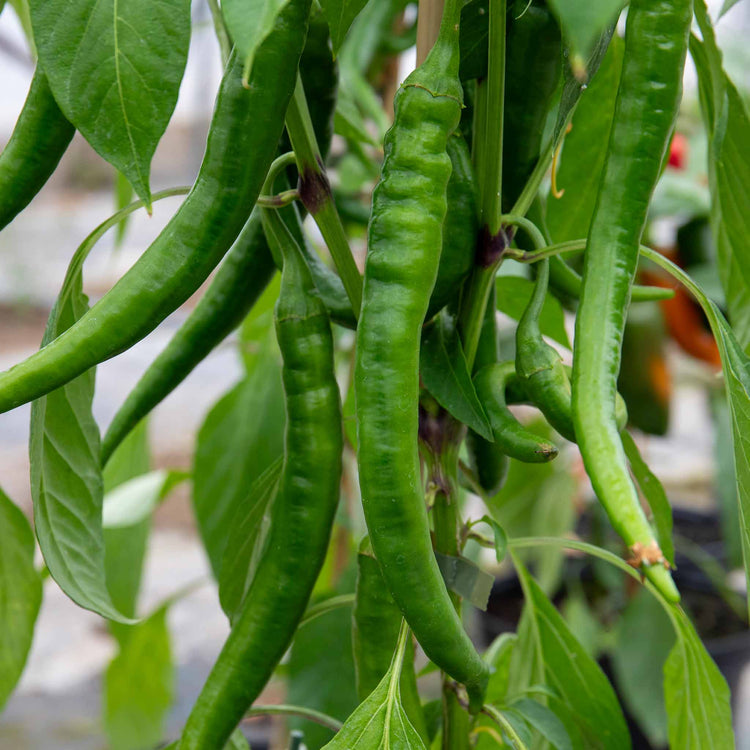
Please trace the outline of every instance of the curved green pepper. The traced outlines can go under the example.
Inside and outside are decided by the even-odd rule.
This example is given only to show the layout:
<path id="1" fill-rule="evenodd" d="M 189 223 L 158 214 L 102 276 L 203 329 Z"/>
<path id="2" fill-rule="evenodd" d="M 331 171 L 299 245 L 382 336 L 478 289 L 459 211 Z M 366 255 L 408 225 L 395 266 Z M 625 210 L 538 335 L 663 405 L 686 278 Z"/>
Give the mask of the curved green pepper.
<path id="1" fill-rule="evenodd" d="M 396 96 L 394 124 L 385 138 L 385 157 L 381 178 L 375 190 L 364 279 L 363 302 L 358 327 L 354 376 L 359 450 L 359 472 L 363 506 L 372 545 L 391 593 L 428 657 L 468 689 L 472 711 L 480 710 L 489 672 L 465 632 L 441 577 L 433 552 L 420 476 L 418 450 L 419 344 L 421 330 L 438 270 L 446 205 L 446 193 L 451 167 L 446 151 L 448 139 L 459 124 L 462 91 L 458 79 L 458 35 L 459 1 L 447 0 L 438 40 L 424 63 L 406 79 Z"/>
<path id="2" fill-rule="evenodd" d="M 631 0 L 627 18 L 624 59 L 606 161 L 589 232 L 584 265 L 582 293 L 576 321 L 573 379 L 573 417 L 583 460 L 592 484 L 614 527 L 631 550 L 631 559 L 669 601 L 679 601 L 679 594 L 671 578 L 652 529 L 643 512 L 631 477 L 613 413 L 624 325 L 650 199 L 659 174 L 680 101 L 683 70 L 692 15 L 692 0 Z"/>
<path id="3" fill-rule="evenodd" d="M 10 139 L 0 155 L 0 230 L 25 208 L 51 176 L 71 141 L 76 129 L 65 117 L 54 99 L 46 77 L 38 66 L 23 108 Z"/>

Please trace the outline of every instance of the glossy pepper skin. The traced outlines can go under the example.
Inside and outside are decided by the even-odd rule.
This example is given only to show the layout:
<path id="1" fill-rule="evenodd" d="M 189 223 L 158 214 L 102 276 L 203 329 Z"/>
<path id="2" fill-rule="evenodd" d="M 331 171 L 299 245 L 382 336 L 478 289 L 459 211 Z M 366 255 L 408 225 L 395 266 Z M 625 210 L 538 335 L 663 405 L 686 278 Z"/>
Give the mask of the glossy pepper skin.
<path id="1" fill-rule="evenodd" d="M 193 189 L 165 229 L 117 284 L 64 334 L 21 363 L 0 375 L 0 412 L 8 410 L 51 391 L 95 365 L 127 349 L 149 333 L 197 289 L 229 249 L 250 214 L 279 142 L 287 105 L 294 89 L 298 61 L 304 44 L 310 0 L 291 0 L 279 14 L 272 32 L 258 48 L 250 79 L 250 91 L 242 87 L 242 60 L 231 58 L 218 94 L 203 163 Z"/>
<path id="2" fill-rule="evenodd" d="M 474 376 L 473 380 L 479 399 L 486 411 L 497 446 L 508 456 L 527 463 L 542 463 L 555 459 L 559 450 L 552 444 L 524 428 L 522 424 L 515 418 L 508 408 L 505 390 L 509 382 L 515 375 L 515 365 L 512 361 L 487 365 L 479 370 Z"/>
<path id="3" fill-rule="evenodd" d="M 549 276 L 549 261 L 545 259 L 537 264 L 537 279 L 531 299 L 518 324 L 516 332 L 516 370 L 533 403 L 540 409 L 551 426 L 564 437 L 575 442 L 575 434 L 571 414 L 571 386 L 559 353 L 550 345 L 545 342 L 540 331 L 539 320 L 546 296 Z"/>
<path id="4" fill-rule="evenodd" d="M 225 644 L 188 719 L 179 746 L 180 750 L 221 750 L 241 718 L 259 694 L 286 651 L 306 607 L 326 554 L 339 494 L 343 440 L 340 401 L 333 360 L 333 340 L 328 316 L 295 240 L 278 215 L 263 216 L 268 240 L 284 258 L 280 293 L 275 311 L 276 331 L 283 362 L 282 374 L 286 403 L 284 461 L 277 497 L 273 502 L 269 535 L 258 567 L 243 604 Z"/>
<path id="5" fill-rule="evenodd" d="M 363 505 L 372 546 L 393 597 L 428 657 L 448 674 L 468 687 L 472 710 L 480 710 L 489 669 L 476 652 L 451 602 L 433 553 L 419 467 L 418 447 L 419 339 L 439 265 L 447 185 L 451 168 L 445 147 L 460 118 L 461 90 L 458 80 L 458 3 L 448 0 L 439 37 L 424 64 L 408 77 L 396 95 L 394 124 L 385 137 L 385 157 L 380 181 L 375 189 L 364 278 L 363 303 L 358 326 L 355 367 L 355 385 L 359 454 L 359 472 Z"/>
<path id="6" fill-rule="evenodd" d="M 65 117 L 54 99 L 45 74 L 37 67 L 23 108 L 8 142 L 0 155 L 0 230 L 4 228 L 12 219 L 26 207 L 51 176 L 71 141 L 76 129 Z"/>
<path id="7" fill-rule="evenodd" d="M 397 642 L 402 619 L 401 613 L 390 594 L 383 578 L 378 561 L 374 557 L 366 536 L 357 554 L 357 578 L 352 619 L 353 649 L 357 691 L 360 702 L 365 700 L 380 682 L 390 666 Z M 411 637 L 407 643 L 400 680 L 401 700 L 409 720 L 427 745 L 429 741 L 424 714 L 422 710 L 414 669 L 414 650 Z"/>
<path id="8" fill-rule="evenodd" d="M 584 268 L 581 301 L 576 320 L 572 401 L 575 429 L 585 466 L 597 495 L 615 528 L 630 549 L 634 566 L 638 566 L 668 600 L 677 601 L 680 596 L 665 566 L 652 529 L 642 510 L 627 465 L 614 417 L 615 396 L 624 325 L 648 207 L 660 170 L 681 97 L 682 76 L 692 15 L 691 0 L 632 0 L 628 13 L 625 40 L 625 52 L 607 158 L 589 232 Z"/>

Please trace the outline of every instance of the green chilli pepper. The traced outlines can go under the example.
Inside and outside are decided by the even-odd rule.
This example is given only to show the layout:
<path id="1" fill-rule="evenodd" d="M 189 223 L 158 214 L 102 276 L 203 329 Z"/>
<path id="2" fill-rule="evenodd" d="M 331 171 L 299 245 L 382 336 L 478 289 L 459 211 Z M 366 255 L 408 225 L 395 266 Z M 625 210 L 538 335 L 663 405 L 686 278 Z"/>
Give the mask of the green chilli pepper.
<path id="1" fill-rule="evenodd" d="M 25 208 L 52 175 L 73 137 L 76 129 L 65 117 L 54 99 L 45 74 L 37 67 L 24 105 L 10 139 L 0 155 L 0 229 L 4 228 L 13 218 Z"/>
<path id="2" fill-rule="evenodd" d="M 304 43 L 310 0 L 290 0 L 276 19 L 274 29 L 257 49 L 248 90 L 242 86 L 243 61 L 234 56 L 228 65 L 220 87 L 202 166 L 193 189 L 168 225 L 120 281 L 75 324 L 34 355 L 0 375 L 0 412 L 6 411 L 55 389 L 97 364 L 121 352 L 146 336 L 200 286 L 230 247 L 249 216 L 275 152 L 282 131 L 285 111 L 295 86 L 298 60 Z"/>
<path id="3" fill-rule="evenodd" d="M 496 442 L 490 442 L 469 428 L 466 437 L 466 444 L 470 464 L 480 487 L 489 496 L 493 496 L 501 489 L 509 469 L 509 460 L 501 445 Z M 474 365 L 474 370 L 497 363 L 499 355 L 496 316 L 496 292 L 493 284 L 484 313 Z"/>
<path id="4" fill-rule="evenodd" d="M 518 324 L 516 332 L 516 370 L 533 403 L 540 409 L 549 423 L 557 432 L 568 440 L 575 441 L 575 433 L 571 416 L 571 387 L 559 353 L 543 339 L 539 325 L 539 319 L 547 293 L 549 270 L 549 261 L 546 259 L 537 264 L 538 274 L 532 297 Z"/>
<path id="5" fill-rule="evenodd" d="M 369 539 L 364 537 L 357 556 L 357 580 L 352 618 L 353 634 L 353 648 L 356 676 L 357 692 L 360 702 L 365 700 L 377 686 L 389 668 L 395 650 L 402 621 L 402 615 L 392 598 L 383 579 L 379 564 L 370 550 Z M 409 637 L 400 678 L 401 701 L 409 719 L 427 745 L 429 740 L 425 720 L 420 701 L 414 669 L 414 653 L 412 641 Z"/>
<path id="6" fill-rule="evenodd" d="M 446 151 L 448 139 L 459 124 L 462 91 L 458 79 L 458 40 L 459 0 L 447 0 L 437 42 L 423 64 L 409 76 L 396 94 L 394 124 L 385 137 L 385 156 L 381 178 L 375 190 L 356 347 L 355 385 L 359 454 L 359 472 L 363 505 L 372 546 L 392 595 L 429 659 L 468 688 L 472 711 L 480 709 L 489 673 L 461 625 L 434 558 L 420 476 L 418 449 L 419 346 L 421 330 L 438 270 L 451 164 Z"/>
<path id="7" fill-rule="evenodd" d="M 573 379 L 573 417 L 583 460 L 592 484 L 614 527 L 630 548 L 632 564 L 640 568 L 668 600 L 677 601 L 680 597 L 668 571 L 652 529 L 645 517 L 627 467 L 627 462 L 613 415 L 624 325 L 650 199 L 659 174 L 680 101 L 682 76 L 692 15 L 692 0 L 631 0 L 627 18 L 624 59 L 607 156 L 590 228 L 585 256 L 581 301 L 576 320 Z"/>
<path id="8" fill-rule="evenodd" d="M 306 607 L 326 553 L 338 500 L 343 440 L 339 392 L 335 377 L 331 325 L 297 243 L 280 217 L 267 211 L 263 216 L 264 228 L 271 248 L 283 257 L 281 288 L 275 311 L 276 331 L 283 362 L 282 374 L 286 401 L 286 421 L 283 464 L 278 493 L 272 505 L 269 536 L 249 590 L 227 640 L 188 719 L 179 746 L 180 750 L 221 750 L 239 721 L 263 688 L 288 647 Z"/>
<path id="9" fill-rule="evenodd" d="M 477 394 L 488 416 L 496 444 L 510 457 L 528 463 L 542 463 L 555 459 L 559 450 L 552 444 L 524 428 L 507 408 L 506 389 L 508 381 L 515 375 L 515 365 L 513 361 L 488 365 L 480 369 L 475 375 L 473 379 Z"/>

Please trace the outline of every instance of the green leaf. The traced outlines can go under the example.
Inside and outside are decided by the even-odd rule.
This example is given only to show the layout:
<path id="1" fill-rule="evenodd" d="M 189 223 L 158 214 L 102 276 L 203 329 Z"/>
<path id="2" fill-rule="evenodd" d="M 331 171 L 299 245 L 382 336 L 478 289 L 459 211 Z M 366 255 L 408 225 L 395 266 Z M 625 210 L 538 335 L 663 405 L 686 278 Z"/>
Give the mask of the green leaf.
<path id="1" fill-rule="evenodd" d="M 730 704 L 730 693 L 726 681 L 705 649 L 688 618 L 682 610 L 675 610 L 672 619 L 678 636 L 664 666 L 664 691 L 668 720 L 669 747 L 685 750 L 722 750 L 735 747 Z"/>
<path id="2" fill-rule="evenodd" d="M 489 663 L 492 669 L 486 695 L 486 703 L 499 704 L 504 701 L 508 692 L 510 677 L 511 658 L 518 641 L 518 636 L 513 633 L 501 633 L 492 643 L 484 654 L 484 660 Z"/>
<path id="3" fill-rule="evenodd" d="M 497 309 L 517 321 L 521 318 L 530 300 L 534 287 L 534 281 L 517 276 L 497 276 L 496 285 Z M 542 334 L 570 349 L 571 345 L 564 324 L 564 313 L 560 302 L 552 294 L 547 294 L 539 321 Z"/>
<path id="4" fill-rule="evenodd" d="M 221 565 L 237 508 L 245 501 L 249 487 L 282 453 L 285 418 L 283 392 L 278 361 L 275 357 L 265 357 L 259 360 L 253 372 L 221 398 L 210 411 L 199 432 L 194 463 L 193 505 L 199 530 L 215 576 L 220 579 Z"/>
<path id="5" fill-rule="evenodd" d="M 570 59 L 564 67 L 563 76 L 563 84 L 557 116 L 552 137 L 553 148 L 555 148 L 564 134 L 568 123 L 572 114 L 575 109 L 582 94 L 597 73 L 609 45 L 614 32 L 614 24 L 603 29 L 601 34 L 596 41 L 583 69 L 575 71 L 572 67 Z M 581 60 L 573 60 L 574 63 L 579 64 Z"/>
<path id="6" fill-rule="evenodd" d="M 623 715 L 612 687 L 598 665 L 578 642 L 568 628 L 564 620 L 522 564 L 514 557 L 515 564 L 524 591 L 530 634 L 545 674 L 545 682 L 555 688 L 574 713 L 574 717 L 586 739 L 587 747 L 614 750 L 618 748 L 630 748 L 630 739 Z"/>
<path id="7" fill-rule="evenodd" d="M 105 676 L 104 725 L 112 750 L 136 750 L 156 746 L 162 738 L 165 718 L 173 700 L 174 672 L 169 634 L 166 621 L 167 607 L 163 606 L 142 622 L 123 630 L 119 653 L 110 663 Z"/>
<path id="8" fill-rule="evenodd" d="M 601 34 L 614 25 L 622 9 L 626 4 L 626 0 L 597 0 L 597 2 L 580 2 L 580 0 L 550 0 L 550 7 L 558 18 L 564 36 L 571 48 L 571 56 L 570 63 L 573 70 L 579 77 L 583 77 L 589 69 L 586 61 L 590 57 Z"/>
<path id="9" fill-rule="evenodd" d="M 238 507 L 232 521 L 228 539 L 220 570 L 219 583 L 219 597 L 222 608 L 231 621 L 239 611 L 252 581 L 263 549 L 263 543 L 270 521 L 267 512 L 275 496 L 281 473 L 283 461 L 281 455 L 257 478 L 249 490 L 245 499 Z"/>
<path id="10" fill-rule="evenodd" d="M 34 537 L 28 521 L 20 509 L 0 489 L 0 624 L 0 711 L 5 704 L 22 673 L 32 641 L 35 624 L 42 598 L 42 583 L 40 575 L 34 566 Z"/>
<path id="11" fill-rule="evenodd" d="M 406 641 L 410 631 L 403 625 L 399 641 L 391 666 L 379 684 L 366 700 L 356 709 L 346 721 L 343 727 L 325 747 L 331 750 L 350 750 L 355 747 L 361 750 L 388 748 L 392 750 L 427 750 L 420 736 L 411 724 L 402 706 L 400 696 L 400 677 Z"/>
<path id="12" fill-rule="evenodd" d="M 494 581 L 494 577 L 466 558 L 447 555 L 439 552 L 435 553 L 439 569 L 448 588 L 481 610 L 486 610 L 489 597 Z"/>
<path id="13" fill-rule="evenodd" d="M 750 582 L 750 529 L 747 522 L 750 517 L 750 360 L 743 350 L 729 325 L 718 308 L 693 281 L 687 274 L 659 253 L 643 248 L 641 253 L 665 269 L 684 284 L 702 306 L 719 347 L 731 418 L 734 456 L 738 497 L 739 527 L 741 536 L 746 579 Z"/>
<path id="14" fill-rule="evenodd" d="M 628 604 L 617 627 L 615 646 L 612 652 L 612 662 L 619 691 L 629 712 L 635 717 L 653 745 L 658 747 L 665 746 L 667 739 L 667 719 L 664 696 L 662 669 L 669 653 L 675 643 L 674 629 L 661 604 L 651 593 L 641 590 Z M 645 639 L 643 633 L 649 633 Z"/>
<path id="15" fill-rule="evenodd" d="M 564 725 L 553 711 L 537 701 L 527 698 L 522 698 L 511 703 L 510 707 L 518 713 L 530 727 L 536 730 L 550 745 L 558 750 L 572 750 L 571 740 Z"/>
<path id="16" fill-rule="evenodd" d="M 106 518 L 108 498 L 132 479 L 150 471 L 150 452 L 148 442 L 148 419 L 137 425 L 114 452 L 103 472 L 105 495 L 103 513 L 106 579 L 112 601 L 120 611 L 133 618 L 137 610 L 137 600 L 151 524 L 149 515 L 128 526 L 107 528 Z M 110 623 L 110 628 L 116 634 L 120 631 Z"/>
<path id="17" fill-rule="evenodd" d="M 248 82 L 255 54 L 258 48 L 273 30 L 277 17 L 290 0 L 223 0 L 222 5 L 222 10 L 228 30 L 235 44 L 239 56 L 244 59 L 244 70 L 243 81 Z"/>
<path id="18" fill-rule="evenodd" d="M 105 554 L 102 521 L 103 483 L 99 459 L 100 451 L 99 431 L 92 414 L 95 372 L 93 368 L 67 384 L 32 403 L 30 441 L 31 485 L 36 531 L 42 553 L 51 575 L 69 597 L 81 606 L 113 620 L 127 620 L 112 602 L 105 580 Z M 42 342 L 43 346 L 67 329 L 88 310 L 88 300 L 82 291 L 81 266 L 90 248 L 84 243 L 74 255 L 60 293 L 50 314 Z"/>
<path id="19" fill-rule="evenodd" d="M 366 4 L 368 0 L 320 0 L 323 7 L 329 27 L 331 36 L 334 58 L 337 54 L 353 21 Z"/>
<path id="20" fill-rule="evenodd" d="M 423 334 L 420 352 L 420 364 L 421 376 L 425 386 L 439 403 L 444 408 L 458 420 L 489 441 L 493 441 L 492 431 L 487 417 L 475 391 L 454 321 L 447 313 L 441 313 L 433 324 L 426 327 Z"/>
<path id="21" fill-rule="evenodd" d="M 662 484 L 643 459 L 637 446 L 631 435 L 627 431 L 623 431 L 621 435 L 623 446 L 632 472 L 641 491 L 645 497 L 652 512 L 658 540 L 661 551 L 672 566 L 674 566 L 674 545 L 672 537 L 673 520 L 671 507 Z"/>
<path id="22" fill-rule="evenodd" d="M 719 19 L 730 10 L 736 4 L 741 0 L 724 0 L 724 2 L 719 13 Z"/>
<path id="23" fill-rule="evenodd" d="M 507 552 L 508 538 L 506 533 L 502 526 L 491 516 L 486 515 L 474 523 L 484 522 L 491 527 L 493 531 L 494 545 L 497 563 L 502 562 Z"/>
<path id="24" fill-rule="evenodd" d="M 462 81 L 486 77 L 488 64 L 489 10 L 489 0 L 471 0 L 462 9 L 459 31 L 460 63 L 459 73 Z"/>
<path id="25" fill-rule="evenodd" d="M 92 2 L 88 0 L 31 0 L 31 14 L 39 59 L 48 77 L 53 94 L 63 112 L 98 153 L 126 176 L 139 196 L 150 206 L 149 172 L 152 156 L 174 110 L 187 58 L 191 24 L 189 0 L 131 0 L 127 2 Z"/>
<path id="26" fill-rule="evenodd" d="M 601 174 L 606 156 L 622 62 L 624 41 L 616 35 L 612 40 L 598 72 L 582 95 L 573 115 L 572 130 L 565 136 L 557 174 L 557 187 L 564 192 L 559 198 L 549 193 L 546 203 L 546 226 L 554 242 L 563 242 L 587 236 L 598 191 Z"/>
<path id="27" fill-rule="evenodd" d="M 112 602 L 105 581 L 105 559 L 102 521 L 103 483 L 100 461 L 100 437 L 91 409 L 94 390 L 95 368 L 32 403 L 30 438 L 31 487 L 37 535 L 42 553 L 51 575 L 70 598 L 81 606 L 114 620 L 128 621 Z M 73 324 L 88 308 L 88 300 L 82 291 L 82 265 L 97 241 L 112 227 L 144 204 L 138 201 L 110 217 L 92 231 L 74 253 L 59 295 L 49 317 L 42 344 L 46 344 Z M 163 198 L 184 193 L 184 189 L 169 189 L 153 195 L 154 202 Z"/>
<path id="28" fill-rule="evenodd" d="M 133 526 L 150 517 L 158 505 L 174 487 L 190 476 L 185 472 L 174 470 L 157 470 L 139 476 L 122 483 L 105 495 L 103 507 L 103 526 L 109 529 Z"/>
<path id="29" fill-rule="evenodd" d="M 265 357 L 272 356 L 278 351 L 274 334 L 274 305 L 279 295 L 280 285 L 280 274 L 276 274 L 243 321 L 239 331 L 240 348 L 246 372 L 250 374 L 259 360 Z"/>
<path id="30" fill-rule="evenodd" d="M 729 317 L 739 341 L 746 351 L 750 346 L 750 214 L 743 198 L 750 193 L 750 117 L 746 103 L 722 67 L 722 56 L 715 39 L 705 6 L 700 1 L 696 5 L 696 14 L 704 39 L 703 44 L 693 36 L 690 41 L 691 52 L 698 74 L 702 112 L 709 136 L 708 165 L 711 200 L 710 220 L 717 248 L 717 263 L 722 284 L 725 290 Z"/>
<path id="31" fill-rule="evenodd" d="M 296 633 L 291 650 L 288 665 L 288 680 L 287 701 L 291 704 L 311 708 L 340 720 L 344 719 L 358 706 L 352 643 L 352 617 L 350 608 L 338 608 L 310 621 Z M 308 750 L 318 750 L 332 738 L 332 732 L 327 728 L 303 719 L 298 719 L 289 723 L 294 727 L 304 729 Z M 344 576 L 346 585 L 337 587 L 336 593 L 350 593 L 353 589 L 353 582 L 348 574 Z M 335 592 L 327 590 L 326 597 Z"/>

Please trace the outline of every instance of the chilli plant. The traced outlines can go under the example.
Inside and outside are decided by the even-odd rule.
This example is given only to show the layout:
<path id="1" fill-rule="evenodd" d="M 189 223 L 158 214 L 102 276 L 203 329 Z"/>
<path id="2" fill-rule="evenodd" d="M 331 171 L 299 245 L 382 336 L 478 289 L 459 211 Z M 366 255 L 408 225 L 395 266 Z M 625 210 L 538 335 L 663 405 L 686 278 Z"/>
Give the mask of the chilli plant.
<path id="1" fill-rule="evenodd" d="M 725 71 L 706 0 L 419 0 L 222 0 L 208 0 L 224 66 L 200 170 L 193 186 L 150 193 L 149 165 L 176 103 L 191 33 L 190 0 L 10 0 L 26 23 L 38 63 L 26 102 L 0 160 L 0 230 L 22 211 L 44 185 L 78 131 L 139 197 L 98 226 L 75 251 L 38 351 L 0 374 L 0 412 L 31 402 L 30 453 L 34 527 L 45 570 L 72 601 L 106 619 L 120 648 L 105 677 L 104 725 L 114 748 L 149 748 L 170 740 L 182 750 L 247 746 L 238 725 L 247 717 L 269 712 L 297 718 L 291 746 L 346 748 L 626 748 L 632 745 L 620 698 L 573 623 L 550 602 L 559 588 L 564 548 L 589 557 L 620 592 L 632 654 L 650 647 L 655 611 L 667 625 L 667 648 L 639 678 L 663 716 L 663 736 L 677 750 L 734 747 L 729 690 L 679 601 L 670 502 L 629 432 L 628 403 L 617 391 L 628 310 L 687 290 L 703 308 L 720 356 L 733 440 L 741 542 L 748 571 L 750 494 L 750 224 L 750 124 L 745 102 Z M 231 630 L 177 738 L 162 732 L 172 690 L 165 616 L 170 601 L 144 615 L 136 605 L 151 513 L 176 482 L 191 480 L 195 519 Z M 695 65 L 707 146 L 711 225 L 726 304 L 721 310 L 680 267 L 648 246 L 652 195 L 668 163 L 688 53 Z M 147 415 L 236 328 L 246 376 L 214 406 L 199 433 L 192 474 L 148 470 Z M 0 493 L 0 706 L 23 670 L 43 592 L 31 527 L 11 499 Z M 92 306 L 82 291 L 82 267 L 99 238 L 134 211 L 176 194 L 186 196 L 169 223 L 118 282 Z M 212 277 L 201 299 L 101 433 L 92 413 L 96 366 L 139 342 Z M 565 500 L 566 462 L 576 446 L 614 543 L 596 545 L 556 523 Z M 515 570 L 525 600 L 517 628 L 479 649 L 474 627 L 493 580 L 486 567 L 504 561 Z M 518 501 L 533 508 L 535 533 L 522 533 L 504 509 Z M 257 699 L 273 677 L 287 679 L 286 703 L 260 706 Z M 576 313 L 571 366 L 559 350 L 570 347 L 560 300 Z M 541 473 L 558 478 L 540 505 L 529 487 Z M 416 68 L 398 85 L 398 62 L 416 44 Z M 512 341 L 498 332 L 498 309 L 517 321 Z M 538 421 L 519 420 L 514 403 L 535 407 Z"/>

